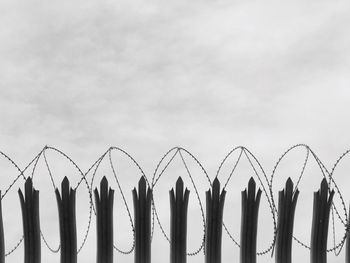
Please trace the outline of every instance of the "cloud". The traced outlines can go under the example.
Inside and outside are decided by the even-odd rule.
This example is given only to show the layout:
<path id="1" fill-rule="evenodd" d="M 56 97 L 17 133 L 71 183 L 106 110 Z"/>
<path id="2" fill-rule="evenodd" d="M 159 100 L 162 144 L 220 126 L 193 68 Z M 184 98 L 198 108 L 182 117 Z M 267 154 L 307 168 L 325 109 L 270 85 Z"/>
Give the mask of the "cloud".
<path id="1" fill-rule="evenodd" d="M 247 145 L 272 164 L 276 155 L 291 144 L 305 142 L 315 146 L 325 158 L 333 160 L 349 143 L 346 138 L 349 131 L 347 116 L 350 55 L 348 30 L 350 5 L 344 2 L 328 3 L 298 1 L 291 3 L 265 2 L 213 1 L 199 0 L 189 2 L 180 0 L 156 1 L 53 1 L 47 2 L 14 0 L 0 3 L 0 142 L 1 148 L 12 153 L 23 163 L 46 144 L 55 145 L 71 153 L 85 167 L 110 145 L 119 145 L 138 156 L 150 175 L 161 154 L 173 145 L 182 145 L 198 155 L 214 174 L 220 159 L 232 145 Z M 203 259 L 199 256 L 190 262 L 198 262 Z M 88 256 L 89 249 L 80 260 Z"/>

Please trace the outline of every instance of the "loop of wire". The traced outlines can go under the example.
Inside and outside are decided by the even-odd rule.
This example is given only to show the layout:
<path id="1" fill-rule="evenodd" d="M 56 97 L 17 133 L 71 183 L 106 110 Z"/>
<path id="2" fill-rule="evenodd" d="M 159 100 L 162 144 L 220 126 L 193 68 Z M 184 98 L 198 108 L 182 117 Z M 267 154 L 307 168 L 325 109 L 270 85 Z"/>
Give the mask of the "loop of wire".
<path id="1" fill-rule="evenodd" d="M 80 177 L 79 181 L 74 189 L 78 189 L 83 181 L 89 196 L 89 205 L 88 224 L 84 233 L 83 239 L 77 251 L 78 254 L 84 246 L 88 237 L 92 219 L 92 214 L 96 215 L 96 210 L 92 198 L 92 191 L 93 183 L 101 163 L 107 155 L 110 169 L 122 198 L 130 223 L 132 234 L 132 241 L 131 248 L 124 250 L 120 249 L 116 244 L 113 244 L 115 250 L 122 254 L 128 254 L 132 253 L 135 247 L 135 229 L 133 220 L 119 179 L 118 178 L 117 166 L 113 163 L 112 152 L 116 151 L 121 153 L 127 157 L 145 179 L 149 187 L 154 191 L 155 187 L 170 165 L 178 155 L 195 192 L 200 209 L 203 226 L 203 235 L 199 248 L 186 254 L 189 256 L 197 255 L 204 248 L 205 240 L 205 219 L 203 205 L 198 192 L 198 188 L 196 184 L 189 166 L 184 155 L 185 154 L 198 166 L 208 182 L 208 186 L 213 186 L 207 172 L 197 158 L 187 150 L 181 147 L 175 147 L 166 152 L 157 164 L 152 177 L 152 181 L 149 182 L 144 172 L 139 164 L 129 153 L 122 149 L 117 147 L 111 147 L 98 158 L 89 168 L 84 174 L 80 168 L 69 156 L 62 151 L 54 147 L 49 146 L 45 146 L 22 170 L 11 157 L 0 151 L 0 157 L 2 157 L 7 161 L 17 170 L 17 174 L 1 196 L 2 201 L 20 178 L 24 181 L 27 179 L 25 173 L 32 167 L 29 177 L 30 176 L 34 179 L 36 169 L 41 158 L 43 159 L 45 166 L 53 188 L 56 189 L 56 185 L 52 169 L 46 154 L 48 150 L 52 151 L 64 158 L 77 170 Z M 341 209 L 333 203 L 331 208 L 331 212 L 333 243 L 332 247 L 328 248 L 326 252 L 333 252 L 337 257 L 344 246 L 349 228 L 348 212 L 341 192 L 334 178 L 335 171 L 343 159 L 350 154 L 350 149 L 346 151 L 338 157 L 332 168 L 328 170 L 317 155 L 312 150 L 307 144 L 296 144 L 287 149 L 278 159 L 273 168 L 269 180 L 263 167 L 256 157 L 246 147 L 242 146 L 235 147 L 224 157 L 219 166 L 215 176 L 218 177 L 223 166 L 230 157 L 236 151 L 240 151 L 237 157 L 225 183 L 223 188 L 225 190 L 241 160 L 245 156 L 257 179 L 264 193 L 270 209 L 273 223 L 273 237 L 271 242 L 267 248 L 257 253 L 257 255 L 264 255 L 273 250 L 276 241 L 277 229 L 277 224 L 276 224 L 278 213 L 273 192 L 273 181 L 276 176 L 276 172 L 280 164 L 287 156 L 292 151 L 298 148 L 306 149 L 300 172 L 297 178 L 294 191 L 298 188 L 311 157 L 316 163 L 319 168 L 323 178 L 328 179 L 329 192 L 332 186 L 339 197 L 341 204 Z M 152 223 L 151 240 L 153 239 L 155 217 L 158 225 L 167 242 L 171 242 L 161 223 L 156 208 L 154 196 L 152 198 Z M 344 233 L 340 241 L 337 244 L 336 239 L 335 216 L 339 220 L 344 227 Z M 49 243 L 41 230 L 40 233 L 46 247 L 53 253 L 58 253 L 60 250 L 60 243 L 55 250 Z M 11 255 L 20 245 L 25 237 L 21 236 L 14 246 L 5 253 L 5 257 Z M 240 247 L 239 242 L 234 238 L 223 221 L 223 226 L 229 237 L 236 246 Z M 292 237 L 298 244 L 309 250 L 310 246 L 295 236 Z M 91 181 L 88 183 L 87 176 L 92 172 Z M 170 155 L 170 158 L 161 170 L 161 166 Z M 339 210 L 343 210 L 342 215 L 340 214 Z"/>

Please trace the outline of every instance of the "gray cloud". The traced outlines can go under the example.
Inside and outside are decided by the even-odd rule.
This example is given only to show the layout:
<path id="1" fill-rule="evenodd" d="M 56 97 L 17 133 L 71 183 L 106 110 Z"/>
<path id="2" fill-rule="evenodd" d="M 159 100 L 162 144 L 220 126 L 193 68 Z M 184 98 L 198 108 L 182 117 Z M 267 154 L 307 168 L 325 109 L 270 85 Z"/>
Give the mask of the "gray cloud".
<path id="1" fill-rule="evenodd" d="M 290 4 L 273 2 L 267 3 L 227 1 L 141 1 L 49 1 L 18 1 L 1 1 L 0 8 L 0 141 L 1 149 L 16 157 L 19 163 L 24 164 L 46 144 L 55 145 L 68 152 L 86 169 L 109 145 L 118 145 L 134 154 L 150 176 L 163 151 L 175 145 L 181 145 L 191 150 L 206 165 L 212 178 L 222 157 L 234 145 L 246 145 L 264 160 L 269 171 L 277 157 L 287 146 L 301 142 L 311 144 L 329 164 L 348 146 L 347 136 L 349 129 L 347 118 L 350 55 L 348 29 L 350 4 L 344 3 L 294 2 Z M 95 244 L 91 241 L 78 260 L 92 258 L 89 253 Z M 167 247 L 158 228 L 154 246 Z M 308 256 L 307 252 L 296 248 L 296 260 Z M 163 262 L 168 255 L 154 253 L 155 262 Z M 57 257 L 45 251 L 43 256 L 59 262 Z M 201 262 L 202 256 L 190 258 L 190 262 Z M 270 262 L 269 256 L 260 258 L 258 262 Z M 11 260 L 18 260 L 22 256 L 19 251 Z M 131 260 L 118 254 L 118 260 Z M 163 183 L 175 181 L 170 178 Z M 234 255 L 227 253 L 225 259 Z M 10 236 L 11 244 L 16 241 Z"/>

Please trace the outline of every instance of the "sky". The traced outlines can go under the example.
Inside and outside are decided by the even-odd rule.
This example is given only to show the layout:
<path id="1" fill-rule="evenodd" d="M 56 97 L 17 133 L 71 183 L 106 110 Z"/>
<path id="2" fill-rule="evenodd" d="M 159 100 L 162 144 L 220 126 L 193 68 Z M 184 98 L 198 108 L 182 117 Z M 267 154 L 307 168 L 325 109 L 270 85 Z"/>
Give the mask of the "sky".
<path id="1" fill-rule="evenodd" d="M 348 115 L 350 74 L 349 2 L 343 1 L 297 1 L 282 3 L 277 1 L 195 0 L 127 0 L 109 1 L 79 0 L 69 1 L 1 0 L 0 6 L 0 150 L 9 156 L 22 170 L 47 144 L 66 153 L 84 173 L 112 146 L 125 150 L 136 160 L 150 182 L 161 157 L 172 147 L 183 147 L 199 160 L 211 180 L 215 177 L 219 164 L 230 150 L 241 145 L 247 147 L 260 162 L 269 178 L 278 159 L 289 147 L 301 143 L 308 144 L 330 171 L 340 155 L 350 148 Z M 182 176 L 190 191 L 188 249 L 191 253 L 200 247 L 203 231 L 200 207 L 193 186 L 178 155 L 155 186 L 155 201 L 164 230 L 169 233 L 169 209 L 168 190 L 173 187 L 178 176 Z M 50 246 L 56 249 L 59 243 L 57 208 L 54 193 L 42 155 L 35 171 L 34 186 L 40 190 L 40 211 L 42 231 Z M 301 193 L 296 213 L 295 234 L 308 245 L 311 231 L 312 192 L 317 190 L 322 177 L 314 159 L 310 158 L 299 186 Z M 251 176 L 257 178 L 244 156 L 227 187 L 224 219 L 233 237 L 239 241 L 240 207 L 240 194 Z M 23 184 L 21 177 L 2 200 L 6 251 L 15 246 L 22 234 L 21 214 L 17 191 Z M 113 149 L 112 156 L 131 214 L 133 214 L 131 192 L 141 175 L 140 171 L 126 155 Z M 305 157 L 305 148 L 300 147 L 293 150 L 281 163 L 274 178 L 273 192 L 276 196 L 289 175 L 296 182 Z M 120 193 L 115 196 L 115 239 L 117 246 L 123 250 L 128 250 L 132 244 L 130 223 Z M 75 186 L 80 179 L 79 171 L 65 158 L 56 151 L 47 149 L 46 156 L 57 187 L 65 175 Z M 258 251 L 268 248 L 272 238 L 273 224 L 266 196 L 262 197 L 259 215 Z M 82 184 L 78 189 L 77 211 L 78 245 L 82 243 L 88 222 L 89 201 L 87 188 Z M 152 263 L 169 261 L 169 246 L 156 222 L 152 250 Z M 193 175 L 204 206 L 204 193 L 210 185 L 197 163 L 184 151 L 184 156 Z M 90 262 L 95 260 L 95 221 L 92 215 L 91 227 L 86 244 L 78 254 L 78 261 Z M 346 193 L 348 160 L 345 156 L 336 168 L 334 177 L 348 206 L 350 194 Z M 0 165 L 2 170 L 0 188 L 3 193 L 19 173 L 5 158 L 1 158 Z M 223 233 L 223 262 L 239 259 L 239 248 Z M 118 189 L 106 154 L 96 175 L 93 186 L 105 175 L 109 178 L 113 189 Z M 309 257 L 309 251 L 293 242 L 293 260 L 301 260 Z M 42 261 L 59 262 L 59 254 L 51 253 L 42 241 Z M 23 261 L 23 244 L 5 259 L 9 262 Z M 131 262 L 133 255 L 123 255 L 115 251 L 114 258 L 120 262 Z M 235 154 L 220 175 L 227 178 L 234 162 Z M 202 250 L 197 256 L 187 257 L 190 263 L 204 262 Z M 329 253 L 329 262 L 343 262 L 345 254 L 343 250 L 338 258 Z M 260 263 L 274 261 L 269 254 L 257 257 Z M 336 222 L 336 241 L 343 234 L 341 224 Z M 335 202 L 342 212 L 339 195 L 335 195 Z M 91 182 L 93 173 L 87 173 L 87 180 Z M 333 237 L 329 234 L 329 248 Z"/>

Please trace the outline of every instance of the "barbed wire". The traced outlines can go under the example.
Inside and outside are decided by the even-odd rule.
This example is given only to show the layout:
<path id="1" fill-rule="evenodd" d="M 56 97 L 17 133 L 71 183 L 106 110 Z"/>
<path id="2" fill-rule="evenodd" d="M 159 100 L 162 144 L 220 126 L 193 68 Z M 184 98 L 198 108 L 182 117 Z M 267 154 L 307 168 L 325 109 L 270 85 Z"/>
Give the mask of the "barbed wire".
<path id="1" fill-rule="evenodd" d="M 74 189 L 77 190 L 83 181 L 89 197 L 88 200 L 89 205 L 88 222 L 82 240 L 77 251 L 78 254 L 86 243 L 91 225 L 92 218 L 92 214 L 96 215 L 96 211 L 92 197 L 93 183 L 102 161 L 108 156 L 108 161 L 111 172 L 122 198 L 124 207 L 126 210 L 132 233 L 132 241 L 131 248 L 126 250 L 122 250 L 115 244 L 113 244 L 115 250 L 122 254 L 131 254 L 135 247 L 135 229 L 129 206 L 126 200 L 120 180 L 118 179 L 120 172 L 118 172 L 112 158 L 112 152 L 115 151 L 121 153 L 129 159 L 132 165 L 136 167 L 139 171 L 140 175 L 144 177 L 149 188 L 153 191 L 161 178 L 178 155 L 190 181 L 196 195 L 201 214 L 203 226 L 203 235 L 199 248 L 187 253 L 188 256 L 193 256 L 198 254 L 204 248 L 205 240 L 205 219 L 203 206 L 196 183 L 184 155 L 185 154 L 198 166 L 208 182 L 208 186 L 212 186 L 211 180 L 207 172 L 201 162 L 189 151 L 181 147 L 176 147 L 172 148 L 163 155 L 157 164 L 152 177 L 152 181 L 149 182 L 145 173 L 139 164 L 129 153 L 122 149 L 117 147 L 109 147 L 84 173 L 82 170 L 71 157 L 62 151 L 54 147 L 45 145 L 39 152 L 22 170 L 13 159 L 0 150 L 0 156 L 9 163 L 16 169 L 17 174 L 4 191 L 1 197 L 2 203 L 6 196 L 20 178 L 24 181 L 27 177 L 25 174 L 31 166 L 32 169 L 29 176 L 34 179 L 39 162 L 42 158 L 53 188 L 56 189 L 55 176 L 48 157 L 46 156 L 47 151 L 53 151 L 68 161 L 77 171 L 80 177 L 77 184 Z M 244 146 L 239 146 L 234 148 L 228 152 L 220 163 L 215 176 L 219 178 L 222 168 L 235 152 L 239 151 L 238 156 L 229 172 L 228 177 L 223 187 L 225 190 L 233 176 L 244 155 L 247 160 L 264 193 L 269 206 L 273 223 L 273 237 L 271 242 L 267 247 L 261 251 L 257 252 L 258 256 L 264 255 L 273 250 L 276 241 L 277 229 L 276 221 L 278 216 L 274 195 L 273 183 L 276 176 L 279 165 L 293 150 L 300 148 L 305 149 L 305 155 L 302 162 L 301 169 L 295 184 L 294 191 L 297 189 L 305 173 L 307 165 L 312 157 L 315 161 L 320 170 L 322 177 L 328 180 L 329 191 L 334 188 L 340 200 L 341 208 L 337 207 L 333 201 L 331 208 L 331 213 L 333 241 L 332 247 L 327 248 L 327 252 L 333 252 L 337 257 L 344 246 L 349 228 L 348 213 L 343 196 L 334 178 L 336 169 L 345 157 L 349 156 L 350 150 L 347 150 L 338 157 L 329 171 L 324 164 L 312 149 L 307 144 L 297 144 L 290 147 L 280 155 L 273 167 L 270 178 L 268 178 L 264 168 L 256 156 Z M 151 240 L 153 240 L 155 218 L 163 236 L 170 244 L 170 239 L 166 233 L 163 226 L 160 221 L 155 204 L 155 197 L 153 194 L 152 199 L 152 221 Z M 340 241 L 336 242 L 336 238 L 335 215 L 344 227 L 344 233 Z M 60 250 L 60 243 L 55 250 L 50 244 L 41 230 L 40 233 L 46 247 L 53 253 L 58 253 Z M 5 256 L 11 255 L 20 245 L 23 241 L 23 234 L 13 247 L 6 251 Z M 223 226 L 225 231 L 236 246 L 240 247 L 240 243 L 234 238 L 223 221 Z M 295 236 L 292 237 L 298 244 L 309 250 L 310 246 Z M 92 173 L 90 182 L 86 177 Z M 342 216 L 339 210 L 343 210 Z M 168 157 L 170 159 L 165 162 Z"/>

